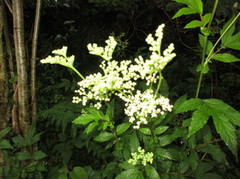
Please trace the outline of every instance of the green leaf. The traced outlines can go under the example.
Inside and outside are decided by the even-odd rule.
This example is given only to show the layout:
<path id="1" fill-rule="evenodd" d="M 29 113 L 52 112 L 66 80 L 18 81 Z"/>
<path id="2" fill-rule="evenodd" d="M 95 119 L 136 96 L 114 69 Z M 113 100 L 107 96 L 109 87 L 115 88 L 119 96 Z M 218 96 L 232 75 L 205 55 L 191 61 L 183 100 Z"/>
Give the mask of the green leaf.
<path id="1" fill-rule="evenodd" d="M 183 129 L 181 128 L 176 128 L 172 134 L 169 134 L 162 136 L 159 137 L 159 142 L 160 142 L 159 146 L 163 147 L 164 146 L 171 144 L 174 140 L 182 136 L 183 132 Z"/>
<path id="2" fill-rule="evenodd" d="M 8 127 L 0 131 L 0 138 L 4 137 L 6 135 L 10 132 L 12 128 L 10 127 Z"/>
<path id="3" fill-rule="evenodd" d="M 203 22 L 202 22 L 198 20 L 194 20 L 190 22 L 183 28 L 185 29 L 194 28 L 203 26 Z"/>
<path id="4" fill-rule="evenodd" d="M 26 134 L 27 137 L 25 138 L 32 138 L 36 132 L 36 126 L 37 125 L 34 124 L 30 125 L 30 126 Z"/>
<path id="5" fill-rule="evenodd" d="M 116 134 L 119 135 L 120 135 L 126 131 L 131 125 L 131 123 L 124 123 L 119 125 L 118 125 L 116 129 Z"/>
<path id="6" fill-rule="evenodd" d="M 125 178 L 134 179 L 140 179 L 140 178 L 144 179 L 143 176 L 141 178 L 142 173 L 136 169 L 130 169 L 122 172 L 118 175 L 117 176 L 115 179 L 127 179 Z"/>
<path id="7" fill-rule="evenodd" d="M 203 74 L 207 74 L 209 72 L 209 68 L 208 64 L 204 65 L 205 64 L 199 64 L 197 67 L 196 71 L 198 72 L 202 72 Z"/>
<path id="8" fill-rule="evenodd" d="M 222 44 L 221 43 L 222 48 L 230 48 L 236 50 L 240 50 L 240 32 L 236 33 L 238 34 L 233 35 L 233 34 L 235 30 L 235 24 L 233 24 L 228 30 L 225 34 L 221 40 Z M 220 32 L 221 36 L 224 32 L 233 21 L 234 19 L 234 17 L 232 17 L 224 26 Z"/>
<path id="9" fill-rule="evenodd" d="M 88 133 L 92 132 L 92 130 L 100 123 L 96 122 L 91 122 L 93 123 L 90 123 L 86 129 L 83 131 L 87 134 L 90 134 Z"/>
<path id="10" fill-rule="evenodd" d="M 191 165 L 192 170 L 195 171 L 197 168 L 199 162 L 199 158 L 197 152 L 193 151 L 191 151 L 191 153 L 189 157 L 189 161 Z"/>
<path id="11" fill-rule="evenodd" d="M 19 147 L 24 147 L 28 145 L 26 140 L 24 140 L 26 139 L 20 136 L 15 136 L 17 137 L 13 137 L 12 139 L 15 144 Z"/>
<path id="12" fill-rule="evenodd" d="M 140 145 L 140 143 L 137 134 L 136 136 L 136 132 L 134 132 L 130 135 L 126 136 L 127 138 L 127 143 L 129 146 L 130 152 L 132 153 L 137 151 L 137 149 Z"/>
<path id="13" fill-rule="evenodd" d="M 148 164 L 147 164 L 145 168 L 146 173 L 149 178 L 152 179 L 160 179 L 160 177 L 158 173 L 155 169 L 155 168 Z"/>
<path id="14" fill-rule="evenodd" d="M 237 158 L 237 139 L 235 131 L 236 131 L 232 124 L 230 122 L 225 116 L 220 113 L 214 113 L 216 114 L 212 114 L 214 123 L 216 130 L 220 135 L 221 137 L 232 152 Z"/>
<path id="15" fill-rule="evenodd" d="M 205 40 L 205 36 L 203 36 L 203 35 L 199 33 L 199 42 L 202 48 L 204 48 L 205 42 L 206 38 Z M 212 42 L 208 40 L 207 42 L 206 53 L 208 55 L 212 49 L 213 47 L 213 43 Z"/>
<path id="16" fill-rule="evenodd" d="M 191 123 L 189 127 L 188 136 L 189 137 L 199 130 L 205 125 L 208 120 L 210 115 L 209 115 L 207 106 L 203 105 L 199 107 L 198 110 L 197 110 L 193 112 L 192 119 Z"/>
<path id="17" fill-rule="evenodd" d="M 157 135 L 159 135 L 166 131 L 169 127 L 170 126 L 161 126 L 157 127 L 154 131 L 154 134 Z"/>
<path id="18" fill-rule="evenodd" d="M 104 142 L 109 140 L 113 138 L 115 136 L 111 133 L 107 132 L 101 132 L 99 135 L 94 138 L 95 141 L 100 142 Z"/>
<path id="19" fill-rule="evenodd" d="M 173 19 L 181 16 L 184 15 L 199 13 L 201 14 L 203 10 L 203 5 L 201 0 L 173 0 L 179 3 L 182 3 L 188 6 L 188 7 L 181 8 L 174 16 Z"/>
<path id="20" fill-rule="evenodd" d="M 216 99 L 206 99 L 204 101 L 208 108 L 211 113 L 211 115 L 213 118 L 214 123 L 216 130 L 220 135 L 223 140 L 235 156 L 237 156 L 237 137 L 235 132 L 236 130 L 232 124 L 231 122 L 235 123 L 235 121 L 238 126 L 239 122 L 239 116 L 240 114 L 228 105 L 223 102 L 223 101 Z M 235 113 L 233 115 L 229 114 L 229 109 Z"/>
<path id="21" fill-rule="evenodd" d="M 151 135 L 151 130 L 148 128 L 143 128 L 145 127 L 141 128 L 138 130 L 144 134 L 149 135 Z"/>
<path id="22" fill-rule="evenodd" d="M 26 151 L 24 151 L 16 153 L 16 155 L 19 161 L 20 160 L 22 161 L 27 160 L 32 158 L 32 157 L 30 153 Z"/>
<path id="23" fill-rule="evenodd" d="M 13 149 L 13 147 L 9 142 L 9 141 L 5 139 L 1 139 L 0 142 L 0 149 Z"/>
<path id="24" fill-rule="evenodd" d="M 228 165 L 228 162 L 227 162 L 225 153 L 218 147 L 214 145 L 210 144 L 207 145 L 198 149 L 201 150 L 199 151 L 210 154 L 213 158 L 215 160 L 220 163 L 225 163 L 223 164 Z"/>
<path id="25" fill-rule="evenodd" d="M 175 159 L 172 154 L 168 151 L 168 149 L 161 148 L 157 148 L 156 152 L 156 156 L 161 160 L 175 160 Z"/>
<path id="26" fill-rule="evenodd" d="M 208 13 L 204 15 L 203 18 L 203 22 L 204 24 L 203 25 L 205 26 L 210 22 L 212 14 L 210 13 Z"/>
<path id="27" fill-rule="evenodd" d="M 185 7 L 186 8 L 182 8 L 179 10 L 178 11 L 173 17 L 173 19 L 179 17 L 183 15 L 193 14 L 196 13 L 193 9 Z"/>
<path id="28" fill-rule="evenodd" d="M 227 63 L 236 62 L 240 61 L 240 59 L 230 54 L 226 53 L 222 53 L 222 54 L 219 53 L 217 54 L 212 57 L 211 58 L 219 61 Z"/>
<path id="29" fill-rule="evenodd" d="M 35 160 L 39 160 L 46 157 L 47 156 L 44 152 L 40 151 L 35 151 L 32 155 L 32 159 Z"/>
<path id="30" fill-rule="evenodd" d="M 73 121 L 73 123 L 78 124 L 86 125 L 87 124 L 90 122 L 94 121 L 95 120 L 99 120 L 99 117 L 92 114 L 84 114 L 80 116 Z"/>
<path id="31" fill-rule="evenodd" d="M 131 164 L 126 161 L 124 161 L 124 162 L 119 164 L 119 167 L 126 170 L 130 169 L 134 169 L 135 167 L 135 166 Z"/>
<path id="32" fill-rule="evenodd" d="M 86 171 L 84 170 L 85 169 L 79 166 L 76 167 L 75 168 L 74 166 L 73 171 L 70 172 L 70 179 L 88 179 L 88 175 Z"/>
<path id="33" fill-rule="evenodd" d="M 177 99 L 174 105 L 173 110 L 174 108 L 174 114 L 175 112 L 184 101 L 186 101 L 187 98 L 187 94 L 186 94 L 182 96 Z"/>
<path id="34" fill-rule="evenodd" d="M 192 99 L 187 100 L 183 102 L 175 112 L 178 113 L 180 113 L 194 110 L 198 108 L 203 102 L 201 99 L 196 98 L 192 98 Z"/>

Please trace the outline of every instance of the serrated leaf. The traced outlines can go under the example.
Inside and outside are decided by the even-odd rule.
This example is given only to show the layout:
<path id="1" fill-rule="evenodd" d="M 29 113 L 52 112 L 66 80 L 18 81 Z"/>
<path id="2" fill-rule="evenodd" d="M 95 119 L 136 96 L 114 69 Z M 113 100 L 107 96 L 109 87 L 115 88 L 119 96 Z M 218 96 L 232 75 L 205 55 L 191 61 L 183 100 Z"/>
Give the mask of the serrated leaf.
<path id="1" fill-rule="evenodd" d="M 107 132 L 101 132 L 99 135 L 94 138 L 95 141 L 100 142 L 104 142 L 109 140 L 113 138 L 115 136 L 111 133 Z"/>
<path id="2" fill-rule="evenodd" d="M 9 141 L 5 139 L 1 139 L 0 142 L 0 149 L 13 149 L 13 147 L 9 142 Z"/>
<path id="3" fill-rule="evenodd" d="M 194 111 L 192 116 L 192 120 L 190 126 L 189 125 L 188 137 L 189 137 L 195 133 L 199 130 L 205 125 L 209 118 L 210 114 L 209 115 L 207 106 L 203 105 L 199 107 L 198 110 Z"/>
<path id="4" fill-rule="evenodd" d="M 185 29 L 194 28 L 203 26 L 203 22 L 202 22 L 198 20 L 194 20 L 190 22 L 183 28 Z"/>
<path id="5" fill-rule="evenodd" d="M 213 158 L 215 160 L 220 163 L 222 162 L 223 163 L 226 165 L 229 163 L 227 162 L 225 153 L 218 147 L 214 145 L 210 144 L 207 145 L 198 149 L 201 150 L 199 151 L 210 154 Z"/>
<path id="6" fill-rule="evenodd" d="M 197 152 L 193 151 L 191 151 L 191 153 L 189 157 L 189 159 L 191 166 L 191 167 L 194 172 L 197 168 L 199 162 L 199 158 Z"/>
<path id="7" fill-rule="evenodd" d="M 235 131 L 236 131 L 232 124 L 229 121 L 225 116 L 218 113 L 214 113 L 216 114 L 212 114 L 214 123 L 216 130 L 220 135 L 223 140 L 235 156 L 237 157 L 237 137 Z"/>
<path id="8" fill-rule="evenodd" d="M 222 45 L 221 43 L 222 48 L 231 48 L 236 50 L 240 50 L 240 45 L 239 47 L 240 41 L 240 33 L 238 33 L 234 35 L 233 34 L 235 30 L 235 24 L 233 24 L 224 35 L 222 39 L 221 38 Z M 234 17 L 232 17 L 224 26 L 220 32 L 221 36 L 224 32 L 233 21 L 234 19 Z"/>
<path id="9" fill-rule="evenodd" d="M 155 169 L 155 168 L 148 164 L 147 164 L 145 168 L 146 173 L 149 178 L 154 179 L 160 179 L 160 177 L 158 173 Z"/>
<path id="10" fill-rule="evenodd" d="M 10 132 L 12 128 L 10 127 L 8 127 L 0 131 L 0 138 L 4 137 L 6 135 Z"/>
<path id="11" fill-rule="evenodd" d="M 78 117 L 74 120 L 73 121 L 74 124 L 80 124 L 85 125 L 95 120 L 99 120 L 99 117 L 92 114 L 84 114 Z"/>
<path id="12" fill-rule="evenodd" d="M 131 123 L 124 123 L 119 125 L 118 125 L 116 129 L 116 134 L 119 135 L 120 135 L 126 131 L 131 125 Z"/>
<path id="13" fill-rule="evenodd" d="M 91 122 L 93 123 L 90 123 L 86 129 L 83 131 L 87 134 L 90 134 L 88 133 L 92 132 L 92 130 L 100 123 L 96 122 Z"/>
<path id="14" fill-rule="evenodd" d="M 236 62 L 240 61 L 240 59 L 230 54 L 226 53 L 222 53 L 222 54 L 219 53 L 217 54 L 212 57 L 211 58 L 215 60 L 227 63 Z"/>
<path id="15" fill-rule="evenodd" d="M 32 155 L 31 159 L 32 158 L 34 160 L 39 160 L 46 157 L 47 156 L 44 152 L 40 151 L 35 151 Z"/>
<path id="16" fill-rule="evenodd" d="M 157 135 L 159 135 L 165 132 L 169 127 L 170 126 L 161 126 L 157 127 L 154 131 L 154 134 Z"/>
<path id="17" fill-rule="evenodd" d="M 203 102 L 201 99 L 196 98 L 192 98 L 192 99 L 187 100 L 182 103 L 175 112 L 178 113 L 180 113 L 194 110 L 198 108 Z"/>
<path id="18" fill-rule="evenodd" d="M 173 19 L 179 17 L 183 15 L 193 14 L 196 13 L 193 9 L 186 7 L 184 8 L 182 8 L 179 10 L 178 11 L 173 17 Z"/>
<path id="19" fill-rule="evenodd" d="M 148 128 L 143 128 L 145 127 L 141 128 L 140 127 L 139 131 L 144 134 L 149 135 L 151 135 L 151 130 Z"/>

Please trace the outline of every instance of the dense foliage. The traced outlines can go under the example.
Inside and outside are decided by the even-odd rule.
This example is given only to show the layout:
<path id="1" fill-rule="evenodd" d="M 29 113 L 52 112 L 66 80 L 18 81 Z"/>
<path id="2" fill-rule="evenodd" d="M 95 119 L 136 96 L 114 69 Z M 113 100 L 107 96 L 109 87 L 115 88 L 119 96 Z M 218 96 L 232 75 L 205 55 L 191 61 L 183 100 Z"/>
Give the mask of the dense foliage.
<path id="1" fill-rule="evenodd" d="M 157 0 L 148 1 L 144 0 L 106 0 L 102 1 L 94 0 L 89 1 L 63 0 L 54 2 L 46 0 L 43 2 L 42 21 L 40 32 L 38 74 L 38 121 L 30 127 L 26 137 L 14 136 L 10 127 L 0 131 L 0 149 L 4 149 L 6 164 L 4 170 L 5 178 L 83 178 L 116 179 L 129 178 L 171 179 L 184 178 L 240 178 L 239 165 L 240 114 L 239 71 L 240 55 L 239 8 L 235 1 L 224 0 L 220 1 L 184 0 L 165 1 Z M 29 3 L 26 9 L 31 14 L 33 6 Z M 24 147 L 32 148 L 32 151 L 23 151 Z M 58 65 L 47 65 L 42 63 L 60 64 Z"/>

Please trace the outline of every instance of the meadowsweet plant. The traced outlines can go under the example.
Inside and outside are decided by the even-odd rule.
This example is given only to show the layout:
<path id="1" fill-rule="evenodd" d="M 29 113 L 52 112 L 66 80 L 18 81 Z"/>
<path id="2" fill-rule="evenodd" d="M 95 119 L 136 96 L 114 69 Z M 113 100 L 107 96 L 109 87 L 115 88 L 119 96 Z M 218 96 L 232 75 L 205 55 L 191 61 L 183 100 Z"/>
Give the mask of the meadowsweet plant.
<path id="1" fill-rule="evenodd" d="M 114 59 L 114 50 L 118 42 L 111 35 L 106 42 L 106 47 L 101 47 L 94 43 L 87 46 L 90 54 L 99 56 L 103 58 L 99 68 L 99 72 L 83 77 L 73 66 L 74 56 L 66 57 L 67 48 L 53 51 L 54 55 L 40 61 L 44 63 L 59 64 L 74 70 L 80 77 L 79 86 L 73 99 L 73 103 L 80 103 L 85 107 L 81 115 L 74 119 L 72 123 L 86 126 L 80 136 L 81 143 L 80 147 L 84 146 L 101 161 L 101 169 L 94 169 L 86 165 L 87 173 L 94 173 L 94 177 L 89 174 L 89 178 L 114 178 L 118 179 L 133 178 L 145 179 L 174 178 L 221 178 L 220 166 L 228 167 L 229 163 L 220 143 L 224 142 L 237 160 L 238 140 L 236 133 L 236 126 L 240 126 L 240 113 L 219 99 L 202 99 L 198 98 L 203 74 L 208 73 L 208 65 L 211 59 L 229 63 L 230 62 L 240 61 L 237 57 L 226 53 L 219 53 L 221 49 L 230 48 L 236 50 L 240 50 L 239 37 L 239 32 L 233 35 L 235 28 L 234 24 L 240 15 L 240 13 L 228 21 L 221 31 L 219 39 L 214 44 L 207 38 L 210 34 L 210 28 L 218 1 L 216 0 L 211 13 L 204 14 L 202 0 L 173 0 L 188 6 L 182 8 L 175 14 L 174 18 L 184 15 L 199 14 L 200 20 L 195 20 L 187 24 L 185 28 L 191 28 L 200 27 L 199 41 L 203 50 L 201 62 L 198 68 L 200 76 L 195 98 L 187 99 L 186 95 L 182 96 L 172 105 L 168 97 L 163 95 L 164 78 L 161 72 L 176 55 L 173 51 L 175 46 L 171 43 L 166 49 L 162 49 L 163 30 L 165 25 L 161 24 L 153 34 L 149 34 L 146 38 L 146 42 L 149 46 L 150 56 L 145 58 L 141 54 L 132 60 L 118 61 Z M 211 118 L 215 127 L 214 133 L 208 123 Z M 219 136 L 215 134 L 216 130 Z"/>
<path id="2" fill-rule="evenodd" d="M 154 35 L 150 34 L 145 41 L 150 45 L 149 49 L 151 53 L 148 59 L 144 59 L 141 55 L 133 60 L 127 60 L 117 61 L 113 59 L 113 53 L 117 43 L 112 35 L 106 42 L 106 47 L 101 47 L 94 43 L 87 46 L 90 54 L 97 55 L 104 58 L 99 67 L 102 70 L 84 77 L 73 66 L 74 56 L 68 57 L 66 55 L 67 47 L 53 51 L 54 56 L 50 56 L 45 59 L 41 60 L 42 63 L 59 64 L 72 69 L 81 77 L 81 81 L 78 82 L 79 88 L 75 91 L 77 95 L 73 97 L 73 103 L 80 103 L 87 108 L 83 114 L 73 121 L 76 124 L 80 124 L 89 125 L 84 132 L 88 134 L 94 131 L 97 126 L 100 131 L 94 140 L 98 142 L 110 142 L 107 148 L 115 144 L 117 148 L 123 145 L 128 139 L 121 140 L 121 135 L 129 131 L 129 137 L 138 144 L 131 148 L 132 159 L 130 155 L 123 157 L 130 163 L 135 164 L 139 161 L 146 168 L 148 175 L 150 170 L 155 171 L 155 169 L 146 163 L 152 164 L 154 159 L 154 155 L 152 151 L 145 153 L 145 149 L 142 149 L 139 142 L 135 130 L 140 129 L 141 131 L 147 129 L 150 121 L 158 121 L 160 116 L 163 116 L 172 111 L 173 106 L 170 104 L 170 100 L 166 97 L 162 96 L 160 90 L 163 77 L 161 72 L 164 68 L 176 55 L 173 51 L 175 46 L 171 43 L 169 47 L 162 52 L 161 47 L 164 23 L 157 28 Z M 114 117 L 113 100 L 115 98 L 122 100 L 124 104 L 123 109 L 125 116 L 119 125 L 115 125 Z M 169 127 L 159 125 L 154 134 L 162 133 Z M 138 88 L 138 82 L 145 82 L 148 87 L 145 89 Z M 107 111 L 103 110 L 107 105 Z M 127 120 L 124 123 L 124 118 Z M 138 168 L 133 169 L 138 171 Z M 129 127 L 133 124 L 132 128 Z"/>

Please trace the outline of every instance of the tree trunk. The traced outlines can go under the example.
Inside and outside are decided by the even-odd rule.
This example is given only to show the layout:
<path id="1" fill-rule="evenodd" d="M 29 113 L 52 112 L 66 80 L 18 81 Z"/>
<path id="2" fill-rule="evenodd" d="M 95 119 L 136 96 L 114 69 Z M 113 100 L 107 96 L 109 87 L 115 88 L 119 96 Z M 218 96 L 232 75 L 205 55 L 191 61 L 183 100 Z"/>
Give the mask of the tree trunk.
<path id="1" fill-rule="evenodd" d="M 6 65 L 4 57 L 3 48 L 3 38 L 2 40 L 3 32 L 3 24 L 4 26 L 3 19 L 3 9 L 2 0 L 0 0 L 0 130 L 4 129 L 7 125 L 8 120 L 8 116 L 6 115 L 8 110 L 8 86 L 6 70 Z M 0 179 L 4 178 L 3 177 L 3 164 L 4 166 L 3 154 L 2 150 L 0 150 Z"/>
<path id="2" fill-rule="evenodd" d="M 12 8 L 13 10 L 13 23 L 15 54 L 16 61 L 17 65 L 17 70 L 18 80 L 17 84 L 18 106 L 18 113 L 20 128 L 23 136 L 24 135 L 25 136 L 30 124 L 29 109 L 29 105 L 28 98 L 29 100 L 28 89 L 28 84 L 26 56 L 25 42 L 24 37 L 24 28 L 23 7 L 23 0 L 13 0 Z"/>
<path id="3" fill-rule="evenodd" d="M 34 26 L 33 36 L 32 45 L 31 63 L 31 106 L 32 118 L 32 122 L 34 122 L 35 123 L 37 119 L 36 115 L 37 113 L 36 93 L 36 64 L 37 50 L 37 46 L 39 30 L 40 19 L 41 3 L 42 3 L 41 0 L 37 0 L 36 5 L 35 19 Z"/>

